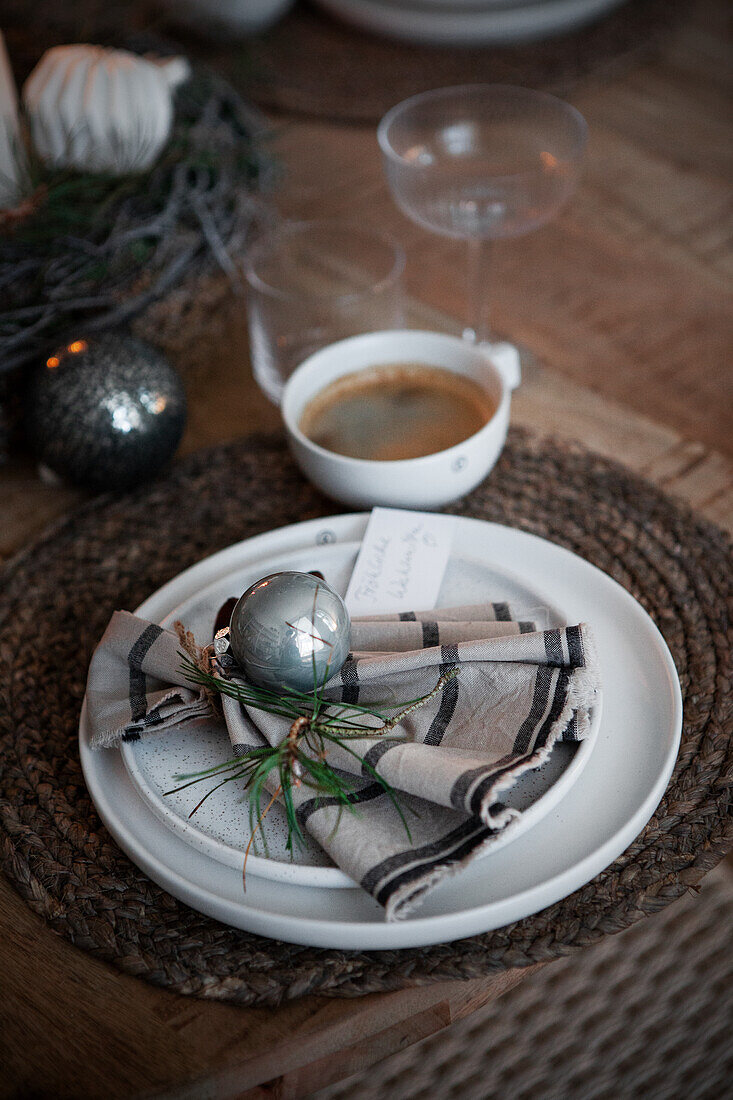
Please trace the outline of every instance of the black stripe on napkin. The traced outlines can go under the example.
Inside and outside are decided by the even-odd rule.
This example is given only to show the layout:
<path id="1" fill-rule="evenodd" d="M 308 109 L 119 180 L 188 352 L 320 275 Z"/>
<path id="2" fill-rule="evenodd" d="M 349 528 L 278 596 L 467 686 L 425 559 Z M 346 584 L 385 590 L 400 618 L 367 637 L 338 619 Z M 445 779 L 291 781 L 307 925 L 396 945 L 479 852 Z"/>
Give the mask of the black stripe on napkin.
<path id="1" fill-rule="evenodd" d="M 520 727 L 513 746 L 513 752 L 517 755 L 522 755 L 526 753 L 530 745 L 537 726 L 545 712 L 548 703 L 553 671 L 548 666 L 540 665 L 537 670 L 532 701 L 529 714 Z"/>
<path id="2" fill-rule="evenodd" d="M 422 626 L 422 645 L 424 649 L 436 647 L 439 643 L 439 628 L 437 622 L 423 621 Z"/>
<path id="3" fill-rule="evenodd" d="M 456 779 L 451 789 L 450 796 L 451 805 L 462 811 L 466 811 L 466 801 L 469 790 L 476 781 L 485 777 L 500 773 L 505 765 L 511 766 L 516 762 L 516 758 L 513 754 L 509 754 L 490 764 L 486 764 L 467 770 Z"/>
<path id="4" fill-rule="evenodd" d="M 545 632 L 544 640 L 547 659 L 549 664 L 557 667 L 564 663 L 563 658 L 561 636 L 559 629 L 553 629 Z"/>
<path id="5" fill-rule="evenodd" d="M 480 818 L 481 806 L 486 794 L 495 783 L 499 779 L 506 773 L 512 771 L 519 761 L 515 758 L 512 763 L 504 767 L 497 769 L 489 774 L 480 782 L 476 786 L 471 796 L 469 806 L 464 806 L 464 810 L 468 812 L 476 818 Z"/>
<path id="6" fill-rule="evenodd" d="M 386 905 L 391 895 L 402 886 L 423 877 L 440 864 L 458 862 L 496 831 L 473 820 L 469 820 L 439 840 L 421 848 L 409 850 L 389 858 L 372 870 L 362 879 L 361 884 L 381 905 Z M 408 868 L 398 874 L 399 869 L 418 860 L 417 865 Z"/>
<path id="7" fill-rule="evenodd" d="M 452 806 L 459 810 L 465 810 L 465 802 L 469 789 L 474 782 L 480 778 L 491 773 L 492 765 L 483 765 L 483 766 L 467 770 L 455 780 L 450 793 L 450 801 Z"/>
<path id="8" fill-rule="evenodd" d="M 569 673 L 563 668 L 557 675 L 557 679 L 551 707 L 546 719 L 539 732 L 532 751 L 535 751 L 546 744 L 553 724 L 561 713 L 566 701 L 569 681 Z M 465 809 L 475 817 L 479 817 L 482 803 L 487 793 L 499 778 L 514 768 L 518 761 L 516 757 L 503 767 L 497 765 L 478 783 L 474 789 L 468 806 L 460 807 Z M 551 677 L 555 675 L 554 671 L 547 670 Z M 527 747 L 531 742 L 531 737 Z"/>
<path id="9" fill-rule="evenodd" d="M 497 621 L 511 621 L 510 609 L 508 603 L 504 602 L 492 603 L 492 607 Z"/>
<path id="10" fill-rule="evenodd" d="M 580 627 L 576 625 L 566 628 L 566 635 L 568 648 L 569 660 L 572 667 L 582 667 L 585 663 L 584 651 Z"/>
<path id="11" fill-rule="evenodd" d="M 376 769 L 377 764 L 381 758 L 386 752 L 400 744 L 398 741 L 382 740 L 372 746 L 363 757 L 361 770 L 363 777 L 371 777 L 371 771 L 364 765 L 369 765 L 372 769 Z"/>
<path id="12" fill-rule="evenodd" d="M 580 740 L 578 726 L 577 716 L 574 712 L 562 736 L 562 740 L 566 742 L 577 742 Z"/>
<path id="13" fill-rule="evenodd" d="M 412 611 L 407 612 L 403 612 L 399 614 L 399 621 L 406 622 L 412 622 L 416 621 L 416 614 Z"/>
<path id="14" fill-rule="evenodd" d="M 232 745 L 232 749 L 234 757 L 239 758 L 263 746 L 250 745 L 242 743 L 237 743 Z"/>
<path id="15" fill-rule="evenodd" d="M 459 862 L 467 856 L 494 833 L 495 831 L 483 825 L 480 830 L 472 837 L 467 840 L 458 848 L 451 852 L 436 858 L 429 863 L 421 865 L 406 871 L 392 880 L 376 894 L 376 900 L 385 907 L 388 903 L 390 897 L 401 887 L 426 876 L 436 867 L 446 863 L 451 865 Z"/>
<path id="16" fill-rule="evenodd" d="M 549 712 L 539 732 L 534 745 L 535 751 L 546 744 L 553 724 L 557 721 L 563 709 L 567 698 L 570 675 L 568 671 L 563 668 L 558 675 L 552 704 Z"/>
<path id="17" fill-rule="evenodd" d="M 141 667 L 148 652 L 157 639 L 163 632 L 162 628 L 155 624 L 150 624 L 140 635 L 130 650 L 128 656 L 128 664 L 130 669 L 129 686 L 129 702 L 132 722 L 141 721 L 145 717 L 147 710 L 146 685 L 146 676 Z"/>
<path id="18" fill-rule="evenodd" d="M 427 745 L 439 745 L 454 714 L 457 705 L 459 688 L 458 683 L 460 676 L 456 676 L 443 687 L 439 709 L 430 726 L 424 741 Z M 441 662 L 440 671 L 441 675 L 456 667 L 458 660 L 458 649 L 456 645 L 442 645 L 441 650 Z"/>
<path id="19" fill-rule="evenodd" d="M 369 870 L 362 879 L 360 885 L 370 893 L 374 894 L 384 880 L 416 860 L 429 859 L 452 848 L 470 834 L 476 831 L 481 825 L 476 821 L 468 820 L 463 822 L 455 829 L 438 840 L 418 848 L 409 848 L 386 858 Z"/>
<path id="20" fill-rule="evenodd" d="M 296 815 L 299 825 L 303 828 L 312 814 L 327 807 L 344 805 L 342 800 L 333 796 L 325 797 L 316 796 L 304 803 L 296 809 Z M 385 789 L 380 783 L 374 782 L 357 791 L 351 792 L 347 797 L 348 802 L 353 805 L 371 801 L 385 794 Z"/>
<path id="21" fill-rule="evenodd" d="M 340 675 L 343 686 L 342 693 L 342 701 L 347 704 L 358 704 L 359 698 L 359 679 L 358 675 L 357 662 L 353 654 L 349 654 L 341 669 Z"/>
<path id="22" fill-rule="evenodd" d="M 477 818 L 480 818 L 481 806 L 487 793 L 494 784 L 507 773 L 513 771 L 520 759 L 513 756 L 508 758 L 510 762 L 500 766 L 504 762 L 499 762 L 477 785 L 473 791 L 469 805 L 462 808 Z M 503 808 L 502 803 L 495 803 L 489 809 L 496 810 Z"/>

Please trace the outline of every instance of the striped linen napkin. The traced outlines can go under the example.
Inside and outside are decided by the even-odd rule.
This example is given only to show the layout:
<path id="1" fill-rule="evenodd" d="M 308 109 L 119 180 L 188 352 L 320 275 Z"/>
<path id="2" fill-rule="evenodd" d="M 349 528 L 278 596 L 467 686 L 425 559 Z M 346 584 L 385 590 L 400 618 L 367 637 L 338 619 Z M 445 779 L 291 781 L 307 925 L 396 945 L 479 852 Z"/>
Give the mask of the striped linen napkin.
<path id="1" fill-rule="evenodd" d="M 542 764 L 558 741 L 580 741 L 590 732 L 590 714 L 600 685 L 591 632 L 585 624 L 535 631 L 533 622 L 515 621 L 506 603 L 484 605 L 353 620 L 352 651 L 341 669 L 326 685 L 326 698 L 367 707 L 388 702 L 396 704 L 428 694 L 445 671 L 459 669 L 440 694 L 405 718 L 393 731 L 405 741 L 386 740 L 377 735 L 349 742 L 350 752 L 335 745 L 328 753 L 329 764 L 364 779 L 351 797 L 358 813 L 345 813 L 332 798 L 318 796 L 306 785 L 291 788 L 298 820 L 338 866 L 385 907 L 387 920 L 405 917 L 419 899 L 445 877 L 467 864 L 521 819 L 521 812 L 501 802 L 521 774 Z M 114 616 L 91 662 L 86 695 L 94 748 L 106 747 L 212 715 L 205 695 L 187 684 L 180 667 L 178 636 L 123 611 Z M 259 745 L 279 743 L 290 729 L 288 721 L 222 697 L 224 717 L 235 756 Z M 368 769 L 372 768 L 395 789 L 409 826 L 410 837 L 394 803 Z M 248 832 L 247 810 L 243 809 L 243 832 Z"/>

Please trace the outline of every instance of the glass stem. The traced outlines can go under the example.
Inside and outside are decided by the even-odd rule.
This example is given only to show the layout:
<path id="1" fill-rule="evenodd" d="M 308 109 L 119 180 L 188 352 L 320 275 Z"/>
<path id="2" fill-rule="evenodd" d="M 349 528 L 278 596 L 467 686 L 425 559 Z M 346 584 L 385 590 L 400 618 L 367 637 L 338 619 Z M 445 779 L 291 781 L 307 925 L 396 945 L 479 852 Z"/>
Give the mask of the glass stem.
<path id="1" fill-rule="evenodd" d="M 470 326 L 464 330 L 463 338 L 478 344 L 490 340 L 488 320 L 489 312 L 489 283 L 492 246 L 491 240 L 484 238 L 472 238 L 467 241 L 468 253 L 468 296 Z"/>

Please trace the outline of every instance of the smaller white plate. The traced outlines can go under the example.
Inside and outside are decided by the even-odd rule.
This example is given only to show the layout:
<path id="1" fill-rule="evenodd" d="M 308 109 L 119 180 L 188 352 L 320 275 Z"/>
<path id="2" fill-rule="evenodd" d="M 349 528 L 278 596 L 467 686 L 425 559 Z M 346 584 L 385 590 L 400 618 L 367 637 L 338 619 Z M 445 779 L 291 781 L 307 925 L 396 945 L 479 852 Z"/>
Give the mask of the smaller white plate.
<path id="1" fill-rule="evenodd" d="M 216 781 L 208 780 L 168 794 L 182 782 L 175 777 L 220 765 L 231 758 L 231 745 L 220 724 L 199 724 L 170 733 L 152 733 L 139 741 L 123 744 L 121 751 L 131 782 L 155 816 L 189 845 L 222 864 L 241 871 L 250 834 L 248 797 L 238 783 L 227 784 L 210 795 L 192 817 L 191 812 Z M 252 561 L 248 543 L 240 544 L 239 561 L 211 584 L 193 594 L 161 620 L 166 628 L 179 618 L 201 643 L 211 637 L 218 609 L 229 597 L 237 596 L 266 573 L 287 569 L 306 571 L 317 568 L 337 591 L 345 592 L 360 545 L 357 539 L 271 555 L 279 547 L 281 535 L 275 531 Z M 481 560 L 454 555 L 448 566 L 438 602 L 440 607 L 493 600 L 509 602 L 518 618 L 541 620 L 540 627 L 565 626 L 568 618 L 532 584 L 528 584 L 501 567 Z M 558 745 L 546 765 L 526 775 L 502 801 L 522 811 L 522 818 L 502 833 L 480 858 L 487 857 L 537 823 L 563 798 L 587 764 L 600 720 L 600 705 L 595 711 L 589 737 L 578 745 Z M 265 854 L 261 840 L 247 862 L 247 873 L 312 888 L 353 888 L 357 885 L 331 861 L 317 844 L 309 839 L 291 853 L 287 850 L 287 821 L 282 807 L 272 806 L 263 833 L 268 845 Z"/>

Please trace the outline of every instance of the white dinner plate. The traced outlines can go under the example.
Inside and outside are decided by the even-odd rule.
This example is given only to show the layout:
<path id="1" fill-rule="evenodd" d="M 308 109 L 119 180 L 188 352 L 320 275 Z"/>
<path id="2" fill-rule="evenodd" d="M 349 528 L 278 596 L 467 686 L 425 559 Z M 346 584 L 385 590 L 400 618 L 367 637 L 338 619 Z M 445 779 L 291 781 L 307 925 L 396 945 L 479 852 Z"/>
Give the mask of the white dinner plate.
<path id="1" fill-rule="evenodd" d="M 243 894 L 241 872 L 199 852 L 158 818 L 135 789 L 119 751 L 90 752 L 84 710 L 80 726 L 80 754 L 86 782 L 101 818 L 118 843 L 146 874 L 182 901 L 222 922 L 262 935 L 315 946 L 367 950 L 421 946 L 477 934 L 535 913 L 588 882 L 626 848 L 653 814 L 671 774 L 679 745 L 682 716 L 681 694 L 673 660 L 659 632 L 641 606 L 611 578 L 577 556 L 543 539 L 499 525 L 461 518 L 457 545 L 467 554 L 502 571 L 507 563 L 530 590 L 535 586 L 571 621 L 592 623 L 603 677 L 603 708 L 596 743 L 585 768 L 565 797 L 539 822 L 504 847 L 442 882 L 408 920 L 385 923 L 383 909 L 361 889 L 310 888 L 250 875 Z M 193 595 L 243 566 L 241 543 L 199 563 L 164 586 L 139 609 L 149 619 L 160 620 Z M 368 517 L 360 515 L 310 521 L 277 531 L 278 551 L 282 554 L 330 544 L 359 541 Z M 245 543 L 255 564 L 273 538 L 272 532 Z"/>
<path id="2" fill-rule="evenodd" d="M 231 758 L 231 744 L 220 723 L 185 727 L 175 733 L 154 734 L 121 746 L 122 757 L 135 788 L 157 818 L 199 851 L 241 872 L 244 852 L 250 837 L 249 799 L 237 784 L 228 784 L 213 792 L 191 817 L 191 812 L 216 781 L 208 780 L 177 791 L 176 776 L 221 765 Z M 248 542 L 241 544 L 241 561 L 213 583 L 193 593 L 159 622 L 167 628 L 178 618 L 202 645 L 211 640 L 218 610 L 228 598 L 238 596 L 266 573 L 288 569 L 306 571 L 317 568 L 337 591 L 345 593 L 360 546 L 358 539 L 276 554 L 283 534 L 275 530 L 259 549 L 257 558 L 253 560 Z M 459 539 L 461 551 L 451 557 L 436 606 L 456 606 L 491 601 L 510 603 L 517 619 L 534 620 L 543 628 L 567 625 L 568 619 L 535 585 L 524 582 L 505 569 L 471 555 L 483 552 L 480 544 L 473 546 L 470 536 Z M 539 821 L 563 797 L 581 773 L 589 757 L 600 719 L 600 707 L 596 707 L 589 736 L 578 745 L 558 744 L 545 766 L 527 774 L 501 799 L 508 805 L 523 811 L 521 817 L 478 856 L 483 859 Z M 290 854 L 287 849 L 287 821 L 283 808 L 274 804 L 261 831 L 267 842 L 267 853 L 262 852 L 261 838 L 247 860 L 247 873 L 300 885 L 329 888 L 358 888 L 312 840 Z"/>
<path id="3" fill-rule="evenodd" d="M 441 7 L 436 4 L 426 9 L 419 0 L 414 4 L 409 0 L 323 0 L 316 0 L 320 6 L 345 21 L 367 30 L 406 41 L 431 45 L 479 46 L 483 44 L 528 41 L 569 31 L 590 22 L 620 4 L 623 0 L 544 0 L 505 7 L 455 9 L 449 0 Z"/>

